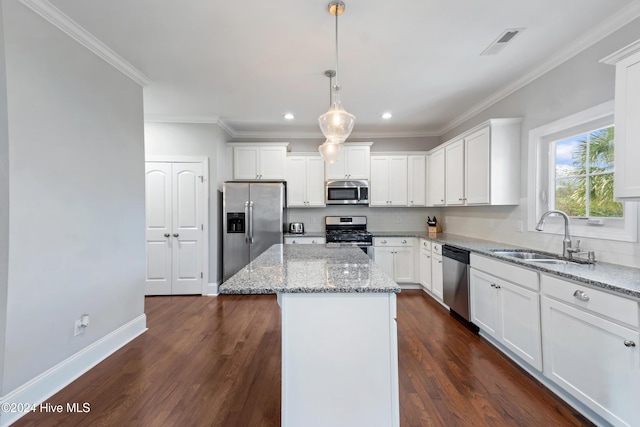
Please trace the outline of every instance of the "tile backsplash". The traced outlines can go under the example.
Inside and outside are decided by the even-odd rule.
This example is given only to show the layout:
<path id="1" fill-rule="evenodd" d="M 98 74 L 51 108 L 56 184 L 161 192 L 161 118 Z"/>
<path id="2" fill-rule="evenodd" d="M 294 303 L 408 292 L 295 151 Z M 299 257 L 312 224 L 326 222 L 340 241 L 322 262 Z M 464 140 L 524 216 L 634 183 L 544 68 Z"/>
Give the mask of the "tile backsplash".
<path id="1" fill-rule="evenodd" d="M 426 222 L 427 216 L 434 216 L 439 217 L 440 209 L 436 208 L 410 208 L 404 207 L 400 208 L 375 208 L 359 206 L 352 207 L 348 206 L 329 206 L 325 208 L 288 208 L 287 213 L 287 222 L 304 222 L 305 232 L 324 232 L 324 216 L 367 216 L 367 230 L 372 231 L 426 231 Z"/>

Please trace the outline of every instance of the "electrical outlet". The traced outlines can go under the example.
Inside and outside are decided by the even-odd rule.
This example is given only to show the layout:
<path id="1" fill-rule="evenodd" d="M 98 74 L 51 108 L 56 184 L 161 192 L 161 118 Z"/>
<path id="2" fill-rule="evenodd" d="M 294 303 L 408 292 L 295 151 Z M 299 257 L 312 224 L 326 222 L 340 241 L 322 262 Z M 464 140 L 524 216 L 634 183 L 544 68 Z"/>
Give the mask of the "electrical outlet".
<path id="1" fill-rule="evenodd" d="M 85 326 L 82 325 L 82 321 L 81 319 L 77 319 L 75 322 L 74 336 L 83 335 L 84 333 Z"/>

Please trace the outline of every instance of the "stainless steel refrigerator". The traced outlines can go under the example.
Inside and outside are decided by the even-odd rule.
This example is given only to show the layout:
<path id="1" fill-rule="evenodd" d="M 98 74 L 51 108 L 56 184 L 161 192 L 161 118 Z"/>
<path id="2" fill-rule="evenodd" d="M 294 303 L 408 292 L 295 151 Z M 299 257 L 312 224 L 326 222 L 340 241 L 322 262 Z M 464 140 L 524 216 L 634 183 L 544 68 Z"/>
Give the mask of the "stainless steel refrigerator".
<path id="1" fill-rule="evenodd" d="M 223 281 L 225 281 L 274 244 L 283 242 L 285 196 L 285 184 L 281 182 L 236 182 L 225 182 L 223 188 Z"/>

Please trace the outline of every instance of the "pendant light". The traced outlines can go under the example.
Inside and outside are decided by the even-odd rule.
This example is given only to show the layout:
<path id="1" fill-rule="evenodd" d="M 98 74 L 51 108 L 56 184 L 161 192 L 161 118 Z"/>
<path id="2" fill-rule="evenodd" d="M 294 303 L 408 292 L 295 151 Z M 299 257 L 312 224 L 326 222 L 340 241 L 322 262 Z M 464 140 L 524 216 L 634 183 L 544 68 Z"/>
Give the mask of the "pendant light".
<path id="1" fill-rule="evenodd" d="M 336 60 L 335 83 L 331 88 L 331 105 L 329 110 L 319 117 L 318 121 L 322 132 L 326 138 L 326 142 L 319 147 L 319 151 L 323 159 L 331 164 L 340 158 L 342 150 L 342 144 L 349 136 L 353 128 L 355 121 L 355 116 L 347 112 L 343 107 L 341 101 L 340 85 L 338 83 L 338 16 L 344 12 L 345 8 L 345 4 L 341 1 L 335 1 L 330 3 L 328 7 L 329 13 L 336 17 L 336 35 L 335 39 L 336 49 Z"/>

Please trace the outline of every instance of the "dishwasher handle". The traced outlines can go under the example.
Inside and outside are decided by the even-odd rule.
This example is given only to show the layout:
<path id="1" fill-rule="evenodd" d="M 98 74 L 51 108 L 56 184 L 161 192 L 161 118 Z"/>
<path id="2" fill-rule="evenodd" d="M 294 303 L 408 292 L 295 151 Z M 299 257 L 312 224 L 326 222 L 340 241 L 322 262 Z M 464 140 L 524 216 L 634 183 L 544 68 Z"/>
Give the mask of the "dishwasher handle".
<path id="1" fill-rule="evenodd" d="M 443 245 L 442 248 L 442 253 L 443 257 L 446 257 L 468 265 L 470 262 L 470 252 L 466 250 L 451 246 Z"/>

